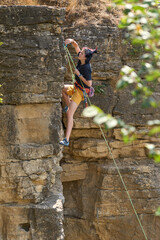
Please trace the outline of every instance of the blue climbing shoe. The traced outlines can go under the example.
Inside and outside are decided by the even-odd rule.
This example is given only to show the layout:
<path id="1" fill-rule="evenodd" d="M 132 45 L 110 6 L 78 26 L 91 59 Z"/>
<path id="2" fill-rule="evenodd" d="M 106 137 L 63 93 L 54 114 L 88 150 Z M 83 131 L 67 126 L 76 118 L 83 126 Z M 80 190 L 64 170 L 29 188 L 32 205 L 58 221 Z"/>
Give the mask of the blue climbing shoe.
<path id="1" fill-rule="evenodd" d="M 68 110 L 68 106 L 65 106 L 62 111 L 64 112 L 62 113 L 66 113 Z"/>
<path id="2" fill-rule="evenodd" d="M 66 138 L 63 139 L 63 140 L 58 143 L 65 146 L 69 146 L 69 140 L 68 142 Z"/>

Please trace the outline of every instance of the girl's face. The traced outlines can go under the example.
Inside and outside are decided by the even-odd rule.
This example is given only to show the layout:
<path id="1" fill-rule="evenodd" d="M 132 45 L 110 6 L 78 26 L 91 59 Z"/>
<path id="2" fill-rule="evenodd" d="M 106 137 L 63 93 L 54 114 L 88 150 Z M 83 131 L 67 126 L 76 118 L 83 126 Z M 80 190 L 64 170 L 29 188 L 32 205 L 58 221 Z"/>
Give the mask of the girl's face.
<path id="1" fill-rule="evenodd" d="M 85 48 L 82 48 L 82 49 L 79 54 L 78 58 L 79 60 L 83 60 L 84 59 L 85 60 L 86 59 L 85 54 Z"/>

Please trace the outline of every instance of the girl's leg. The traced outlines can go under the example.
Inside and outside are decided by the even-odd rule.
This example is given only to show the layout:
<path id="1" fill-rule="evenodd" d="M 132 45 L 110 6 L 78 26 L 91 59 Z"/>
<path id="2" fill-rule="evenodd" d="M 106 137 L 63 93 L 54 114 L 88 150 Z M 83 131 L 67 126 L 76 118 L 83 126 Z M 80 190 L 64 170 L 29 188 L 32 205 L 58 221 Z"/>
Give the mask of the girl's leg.
<path id="1" fill-rule="evenodd" d="M 64 85 L 64 87 L 62 91 L 62 96 L 67 106 L 69 106 L 70 102 L 70 98 L 68 94 L 67 93 L 68 87 L 73 86 L 71 85 Z"/>
<path id="2" fill-rule="evenodd" d="M 69 109 L 67 113 L 67 122 L 66 137 L 67 141 L 69 141 L 69 140 L 73 126 L 73 117 L 76 110 L 78 106 L 78 104 L 73 101 L 71 101 L 69 105 Z"/>

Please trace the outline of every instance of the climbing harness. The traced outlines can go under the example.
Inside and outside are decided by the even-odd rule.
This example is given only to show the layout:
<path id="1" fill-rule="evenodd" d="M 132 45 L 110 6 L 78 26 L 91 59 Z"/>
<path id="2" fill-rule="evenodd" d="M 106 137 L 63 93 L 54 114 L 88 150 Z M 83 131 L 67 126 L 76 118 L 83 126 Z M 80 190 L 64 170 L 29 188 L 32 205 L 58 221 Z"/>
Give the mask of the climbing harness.
<path id="1" fill-rule="evenodd" d="M 112 159 L 117 170 L 119 176 L 121 180 L 123 186 L 127 194 L 127 195 L 132 207 L 137 219 L 141 229 L 145 238 L 145 240 L 148 240 L 147 236 L 141 222 L 139 217 L 135 208 L 132 200 L 126 185 L 120 172 L 119 168 L 115 159 L 113 155 L 110 147 L 106 138 L 103 130 L 101 126 L 98 124 L 99 127 L 105 142 L 108 149 L 110 155 Z M 67 47 L 67 46 L 64 45 L 64 48 L 66 52 L 68 62 L 69 62 L 70 69 L 71 69 L 71 73 L 73 73 L 72 69 L 70 68 L 72 68 L 70 63 L 70 59 L 72 63 L 75 69 L 76 69 L 76 67 L 71 56 L 69 51 Z M 83 83 L 81 79 L 81 81 L 83 88 L 84 93 L 85 91 L 85 97 L 88 99 L 89 105 L 92 105 L 90 100 Z M 75 81 L 75 78 L 74 79 Z"/>
<path id="2" fill-rule="evenodd" d="M 83 87 L 79 84 L 76 82 L 75 82 L 74 86 L 77 90 L 78 87 L 83 93 L 84 100 L 85 106 L 86 107 L 88 107 L 87 98 L 87 93 L 89 96 L 90 91 L 91 90 L 87 88 L 86 87 L 84 91 L 84 87 Z M 81 78 L 80 80 L 82 81 Z"/>

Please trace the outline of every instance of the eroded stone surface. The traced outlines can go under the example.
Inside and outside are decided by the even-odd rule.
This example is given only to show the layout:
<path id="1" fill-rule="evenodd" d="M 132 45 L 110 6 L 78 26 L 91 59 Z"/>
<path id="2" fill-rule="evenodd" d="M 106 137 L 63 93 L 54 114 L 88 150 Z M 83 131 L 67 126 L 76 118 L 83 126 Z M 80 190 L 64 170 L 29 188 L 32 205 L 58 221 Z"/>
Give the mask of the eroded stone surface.
<path id="1" fill-rule="evenodd" d="M 0 223 L 0 240 L 19 240 L 47 240 L 64 239 L 63 222 L 63 196 L 61 180 L 60 178 L 62 169 L 59 165 L 62 155 L 61 148 L 58 143 L 62 136 L 61 109 L 61 92 L 63 84 L 62 54 L 60 48 L 62 39 L 61 32 L 61 27 L 64 17 L 64 9 L 36 6 L 14 6 L 10 7 L 0 6 L 0 24 L 1 40 L 3 44 L 0 49 L 0 82 L 3 84 L 1 89 L 3 93 L 3 105 L 0 106 L 0 125 L 1 129 L 0 140 Z"/>
<path id="2" fill-rule="evenodd" d="M 98 55 L 94 54 L 92 61 L 91 59 L 92 69 L 93 85 L 96 89 L 97 85 L 105 91 L 102 94 L 96 93 L 94 97 L 90 99 L 92 103 L 99 107 L 105 112 L 121 118 L 126 122 L 137 126 L 138 139 L 132 144 L 124 144 L 120 133 L 120 129 L 117 128 L 105 134 L 112 152 L 134 204 L 148 238 L 154 240 L 159 240 L 160 218 L 155 217 L 155 212 L 160 203 L 160 192 L 158 184 L 160 180 L 160 166 L 149 160 L 146 152 L 145 145 L 148 142 L 153 142 L 159 145 L 159 140 L 154 138 L 144 137 L 143 132 L 146 132 L 146 122 L 151 119 L 159 119 L 160 115 L 159 109 L 142 109 L 139 103 L 132 105 L 129 104 L 132 97 L 130 93 L 130 89 L 126 89 L 120 92 L 115 91 L 115 85 L 119 78 L 119 70 L 125 64 L 138 69 L 140 62 L 139 56 L 140 48 L 137 55 L 131 54 L 133 50 L 129 45 L 122 45 L 123 34 L 116 27 L 98 26 L 93 27 L 85 26 L 86 27 L 77 29 L 73 27 L 64 29 L 64 36 L 73 38 L 79 43 L 80 47 L 87 46 L 93 48 L 98 46 Z M 72 240 L 76 239 L 80 240 L 129 240 L 127 239 L 139 240 L 144 239 L 143 233 L 135 216 L 129 200 L 110 154 L 102 137 L 100 130 L 92 121 L 92 119 L 83 118 L 82 113 L 85 103 L 81 103 L 75 115 L 73 129 L 70 142 L 70 147 L 64 149 L 64 156 L 61 164 L 64 171 L 63 184 L 65 200 L 64 206 L 65 226 L 65 240 Z M 69 69 L 65 76 L 65 80 L 69 81 Z M 70 49 L 76 62 L 76 56 L 73 49 Z M 159 98 L 158 87 L 155 93 L 155 97 Z M 81 173 L 81 166 L 88 166 Z M 66 118 L 64 114 L 64 124 L 66 124 Z"/>
<path id="3" fill-rule="evenodd" d="M 61 92 L 63 85 L 64 69 L 61 64 L 65 62 L 62 57 L 62 32 L 61 28 L 64 17 L 64 9 L 58 9 L 47 7 L 14 7 L 0 7 L 0 25 L 1 39 L 4 43 L 0 48 L 0 80 L 3 84 L 4 104 L 0 106 L 0 128 L 2 129 L 0 139 L 0 178 L 1 182 L 0 193 L 0 238 L 11 240 L 60 240 L 64 239 L 64 235 L 62 223 L 63 219 L 63 207 L 64 212 L 65 240 L 126 240 L 130 239 L 137 240 L 143 239 L 143 235 L 121 182 L 116 168 L 108 151 L 98 128 L 91 119 L 85 118 L 81 115 L 85 103 L 81 103 L 75 114 L 74 125 L 69 148 L 65 148 L 63 152 L 63 160 L 61 149 L 58 144 L 59 140 L 62 136 L 61 115 Z M 122 44 L 123 34 L 116 26 L 88 26 L 76 28 L 63 25 L 63 38 L 74 38 L 81 46 L 98 47 L 98 54 L 93 56 L 92 63 L 93 85 L 103 87 L 104 94 L 97 94 L 90 100 L 106 112 L 122 118 L 127 122 L 138 126 L 138 140 L 133 144 L 125 145 L 122 140 L 119 129 L 115 129 L 105 134 L 130 194 L 148 238 L 154 240 L 159 240 L 160 219 L 154 215 L 155 211 L 160 204 L 160 192 L 159 188 L 160 174 L 160 167 L 148 159 L 144 144 L 150 141 L 158 143 L 157 139 L 143 137 L 140 131 L 145 131 L 146 121 L 152 118 L 159 118 L 159 110 L 141 110 L 140 104 L 129 106 L 130 97 L 129 88 L 118 94 L 114 89 L 119 76 L 119 71 L 124 64 L 138 69 L 140 63 L 139 54 L 134 55 L 129 45 Z M 67 83 L 70 79 L 68 67 L 64 77 Z M 75 62 L 77 57 L 73 49 L 69 46 Z M 157 87 L 155 95 L 159 99 L 159 91 Z M 66 120 L 64 115 L 63 121 L 65 126 Z M 61 159 L 61 168 L 58 164 Z M 62 187 L 61 180 L 63 184 L 63 194 Z"/>

